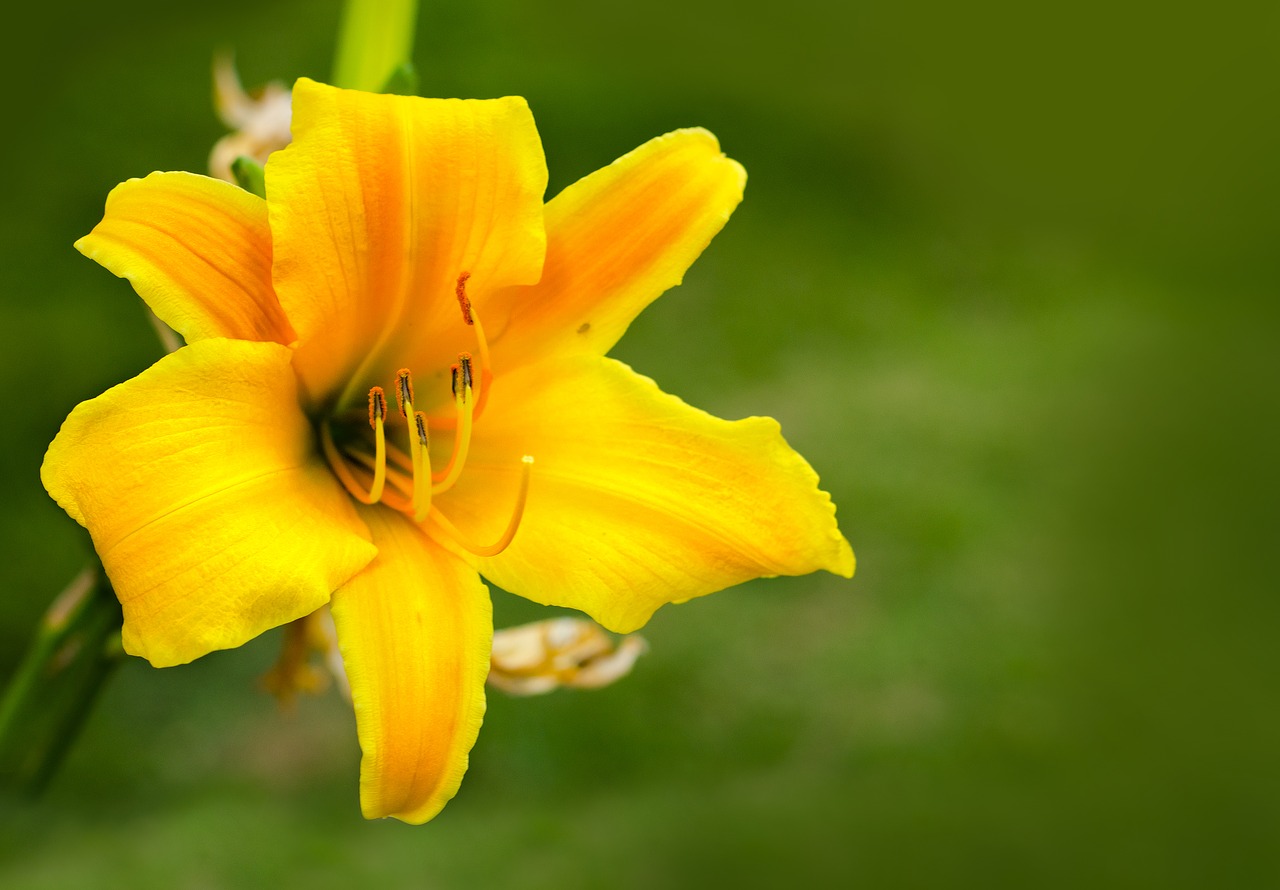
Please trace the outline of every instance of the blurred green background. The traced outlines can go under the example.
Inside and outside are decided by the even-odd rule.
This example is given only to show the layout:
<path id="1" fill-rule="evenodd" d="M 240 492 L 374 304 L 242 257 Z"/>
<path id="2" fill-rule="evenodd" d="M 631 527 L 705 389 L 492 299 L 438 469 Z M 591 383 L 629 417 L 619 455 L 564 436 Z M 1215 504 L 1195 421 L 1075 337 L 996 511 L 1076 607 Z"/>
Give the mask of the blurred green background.
<path id="1" fill-rule="evenodd" d="M 253 684 L 276 654 L 276 635 L 173 671 L 130 662 L 113 680 L 61 775 L 38 803 L 0 802 L 0 885 L 6 888 L 437 887 L 782 887 L 832 882 L 867 887 L 1218 887 L 1280 884 L 1276 627 L 1276 365 L 1280 14 L 1274 5 L 1065 4 L 661 1 L 615 6 L 579 0 L 426 3 L 416 50 L 424 95 L 527 96 L 546 144 L 552 193 L 652 136 L 680 126 L 707 125 L 751 174 L 745 204 L 685 281 L 635 324 L 615 353 L 690 402 L 727 417 L 770 413 L 821 474 L 859 558 L 859 576 L 766 580 L 660 612 L 645 632 L 653 647 L 628 680 L 603 691 L 515 701 L 495 694 L 461 795 L 428 827 L 362 821 L 356 799 L 358 753 L 350 710 L 331 694 L 285 716 Z M 159 348 L 131 290 L 70 248 L 96 222 L 113 184 L 158 169 L 200 170 L 221 129 L 211 109 L 209 66 L 215 47 L 235 47 L 246 83 L 329 74 L 338 0 L 227 0 L 212 7 L 124 0 L 110 4 L 33 4 L 9 16 L 0 223 L 0 474 L 0 677 L 9 676 L 42 609 L 86 560 L 87 538 L 44 494 L 37 476 L 43 450 L 70 407 L 151 364 Z M 547 613 L 495 592 L 500 625 Z"/>

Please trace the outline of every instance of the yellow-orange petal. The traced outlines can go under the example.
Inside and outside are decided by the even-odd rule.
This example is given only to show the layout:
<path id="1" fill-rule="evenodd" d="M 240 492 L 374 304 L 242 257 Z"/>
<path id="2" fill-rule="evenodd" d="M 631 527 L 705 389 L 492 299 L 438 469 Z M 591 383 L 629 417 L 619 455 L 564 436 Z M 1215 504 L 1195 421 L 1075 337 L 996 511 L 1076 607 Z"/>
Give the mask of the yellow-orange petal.
<path id="1" fill-rule="evenodd" d="M 617 342 L 636 315 L 666 290 L 679 284 L 688 268 L 725 224 L 742 197 L 747 174 L 739 164 L 723 155 L 714 135 L 702 129 L 682 129 L 654 139 L 564 190 L 546 206 L 547 252 L 543 278 L 535 285 L 506 289 L 482 306 L 491 339 L 493 362 L 498 372 L 554 354 L 577 353 L 605 354 Z"/>
<path id="2" fill-rule="evenodd" d="M 501 587 L 539 602 L 581 609 L 615 632 L 629 632 L 643 625 L 658 606 L 706 594 L 755 577 L 803 574 L 823 569 L 848 577 L 854 572 L 854 554 L 836 526 L 834 507 L 808 463 L 785 443 L 774 419 L 755 417 L 730 423 L 691 407 L 617 361 L 597 356 L 575 356 L 528 366 L 501 378 L 482 420 L 475 425 L 467 468 L 458 484 L 434 503 L 472 539 L 491 540 L 500 532 L 518 481 L 521 454 L 536 457 L 522 521 L 510 547 L 499 555 L 477 560 L 481 573 Z"/>
<path id="3" fill-rule="evenodd" d="M 127 279 L 160 319 L 182 335 L 189 343 L 209 337 L 290 343 L 294 335 L 271 286 L 272 245 L 265 200 L 227 183 L 190 173 L 156 173 L 119 184 L 108 196 L 104 218 L 90 233 L 75 243 L 77 249 L 118 276 Z"/>
<path id="4" fill-rule="evenodd" d="M 401 367 L 445 372 L 459 351 L 472 348 L 471 332 L 463 324 L 454 294 L 458 274 L 469 271 L 472 294 L 539 279 L 545 248 L 542 202 L 547 170 L 533 119 L 523 99 L 447 100 L 371 94 L 333 88 L 302 79 L 294 88 L 293 145 L 272 155 L 267 167 L 267 191 L 275 253 L 274 286 L 300 338 L 296 365 L 309 393 L 317 400 L 344 395 L 353 404 Z"/>
<path id="5" fill-rule="evenodd" d="M 368 563 L 376 552 L 349 499 L 315 454 L 310 426 L 298 407 L 289 349 L 277 344 L 209 338 L 184 347 L 132 379 L 75 408 L 48 449 L 41 473 L 47 491 L 69 514 L 88 529 L 124 610 L 124 649 L 159 666 L 185 663 L 212 650 L 238 646 L 265 630 L 310 613 L 328 601 L 330 593 Z"/>
<path id="6" fill-rule="evenodd" d="M 488 671 L 492 633 L 491 608 L 487 590 L 473 568 L 435 544 L 405 517 L 381 506 L 359 508 L 379 550 L 378 558 L 334 594 L 331 606 L 352 697 L 362 753 L 361 802 L 366 818 L 394 817 L 416 825 L 433 818 L 455 794 L 468 765 L 468 754 L 477 737 L 485 709 L 484 683 Z"/>

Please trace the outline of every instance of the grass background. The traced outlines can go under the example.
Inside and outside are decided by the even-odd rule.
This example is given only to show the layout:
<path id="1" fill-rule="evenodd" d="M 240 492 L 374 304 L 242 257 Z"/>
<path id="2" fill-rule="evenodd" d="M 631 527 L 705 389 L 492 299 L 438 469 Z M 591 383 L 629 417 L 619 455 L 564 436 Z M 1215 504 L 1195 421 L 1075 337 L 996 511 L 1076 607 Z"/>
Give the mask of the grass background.
<path id="1" fill-rule="evenodd" d="M 833 882 L 870 887 L 1263 886 L 1280 880 L 1275 647 L 1276 377 L 1279 13 L 1243 2 L 1207 8 L 1161 4 L 868 3 L 659 0 L 621 8 L 576 0 L 426 4 L 416 50 L 425 95 L 528 96 L 547 148 L 552 193 L 659 132 L 699 123 L 751 173 L 745 203 L 684 283 L 641 317 L 615 352 L 670 391 L 722 416 L 770 413 L 821 474 L 860 560 L 853 582 L 826 576 L 758 582 L 661 612 L 644 632 L 653 646 L 630 679 L 606 690 L 516 701 L 495 694 L 461 794 L 429 827 L 363 822 L 355 799 L 358 756 L 350 711 L 331 695 L 283 717 L 253 683 L 275 655 L 275 635 L 174 671 L 129 664 L 114 678 L 60 777 L 40 802 L 0 802 L 0 887 L 779 887 Z M 216 46 L 235 47 L 246 82 L 328 74 L 337 0 L 230 0 L 209 8 L 123 0 L 109 5 L 33 5 L 12 16 L 1 75 L 9 88 L 0 195 L 0 474 L 0 678 L 12 672 L 37 615 L 86 559 L 87 538 L 42 492 L 37 473 L 43 450 L 70 407 L 150 365 L 158 348 L 132 291 L 70 248 L 97 220 L 114 183 L 158 169 L 200 170 L 220 128 L 210 108 L 209 62 Z M 496 592 L 499 624 L 538 618 L 544 611 Z"/>

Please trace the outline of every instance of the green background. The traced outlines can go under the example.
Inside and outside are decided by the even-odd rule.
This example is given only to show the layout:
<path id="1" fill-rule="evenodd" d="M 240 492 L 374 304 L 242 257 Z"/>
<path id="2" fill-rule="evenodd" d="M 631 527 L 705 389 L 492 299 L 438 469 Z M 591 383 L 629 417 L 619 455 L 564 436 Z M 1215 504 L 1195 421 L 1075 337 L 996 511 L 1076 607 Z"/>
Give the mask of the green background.
<path id="1" fill-rule="evenodd" d="M 672 392 L 723 417 L 772 414 L 821 475 L 860 561 L 854 581 L 825 576 L 758 582 L 660 612 L 644 632 L 653 647 L 629 679 L 603 691 L 517 700 L 495 694 L 461 794 L 427 827 L 361 820 L 356 797 L 358 754 L 350 710 L 331 694 L 284 716 L 254 682 L 275 656 L 277 636 L 170 671 L 130 662 L 112 681 L 60 776 L 39 802 L 0 802 L 0 887 L 778 887 L 834 882 L 865 887 L 1260 887 L 1280 882 L 1275 548 L 1276 363 L 1280 12 L 1258 5 L 936 3 L 656 1 L 619 7 L 582 0 L 426 4 L 416 45 L 424 95 L 527 96 L 546 144 L 552 193 L 652 136 L 680 126 L 707 125 L 751 174 L 745 203 L 681 287 L 651 307 L 614 352 Z M 200 170 L 221 129 L 211 109 L 209 65 L 215 47 L 235 47 L 246 83 L 328 73 L 339 8 L 335 0 L 230 2 L 190 8 L 156 0 L 28 6 L 7 22 L 5 135 L 0 142 L 0 474 L 0 678 L 12 672 L 40 611 L 86 560 L 86 538 L 39 487 L 42 451 L 70 407 L 150 365 L 159 348 L 131 290 L 70 248 L 96 222 L 113 184 L 158 169 Z M 547 614 L 496 592 L 500 625 Z"/>

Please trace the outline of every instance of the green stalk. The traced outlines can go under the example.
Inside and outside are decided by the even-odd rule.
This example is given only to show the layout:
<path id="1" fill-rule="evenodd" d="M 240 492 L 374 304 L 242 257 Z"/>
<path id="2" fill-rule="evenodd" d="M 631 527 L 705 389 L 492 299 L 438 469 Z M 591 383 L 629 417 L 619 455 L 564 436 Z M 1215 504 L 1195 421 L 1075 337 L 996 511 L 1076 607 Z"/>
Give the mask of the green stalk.
<path id="1" fill-rule="evenodd" d="M 0 789 L 36 796 L 44 789 L 79 733 L 104 682 L 124 657 L 120 641 L 122 618 L 120 606 L 100 567 L 95 564 L 85 570 L 60 594 L 43 617 L 30 648 L 0 701 Z"/>
<path id="2" fill-rule="evenodd" d="M 403 76 L 397 72 L 407 67 L 411 68 L 411 60 L 417 11 L 417 0 L 347 0 L 341 22 L 332 81 L 337 86 L 379 93 Z"/>

